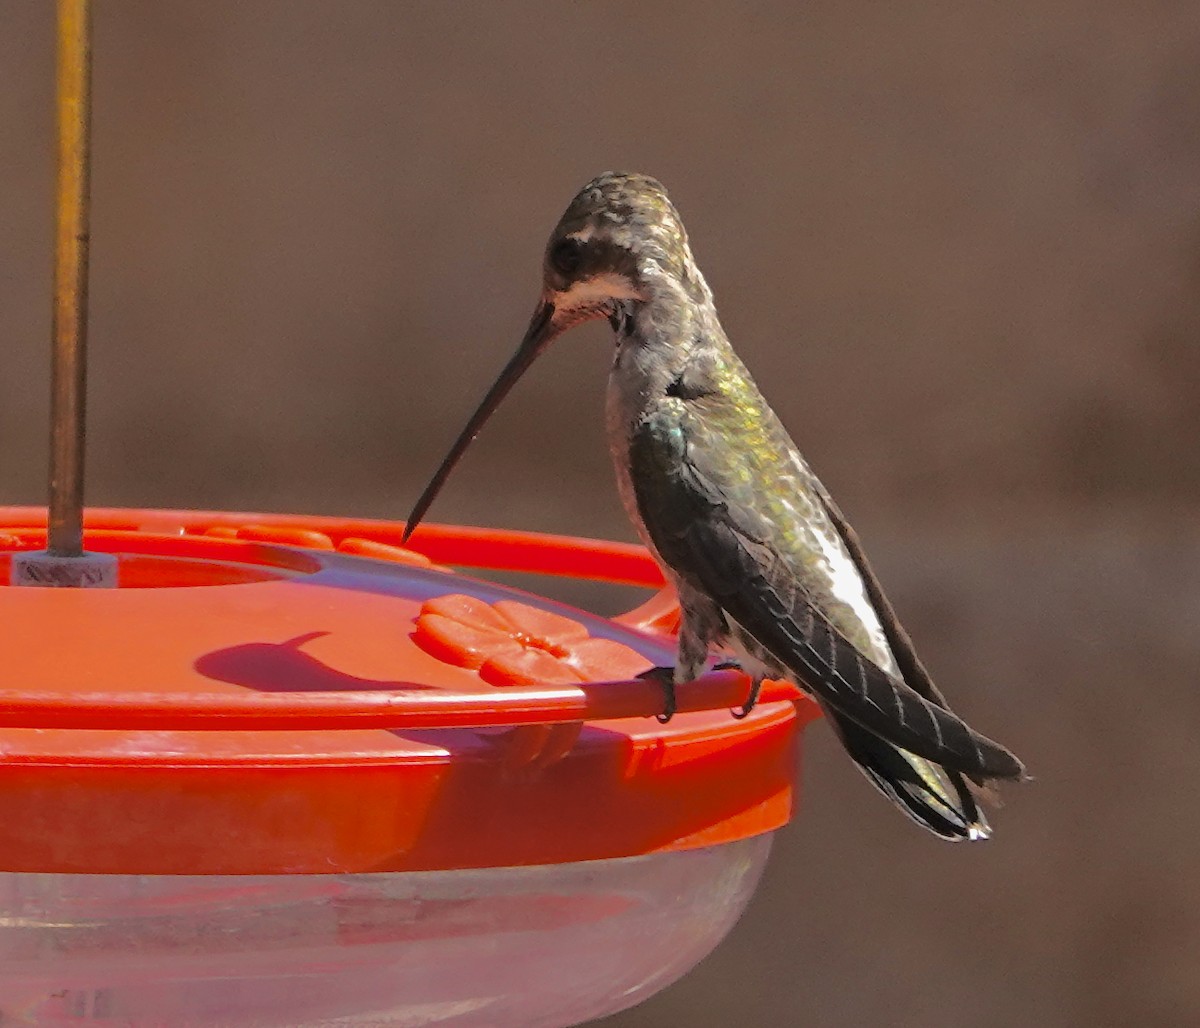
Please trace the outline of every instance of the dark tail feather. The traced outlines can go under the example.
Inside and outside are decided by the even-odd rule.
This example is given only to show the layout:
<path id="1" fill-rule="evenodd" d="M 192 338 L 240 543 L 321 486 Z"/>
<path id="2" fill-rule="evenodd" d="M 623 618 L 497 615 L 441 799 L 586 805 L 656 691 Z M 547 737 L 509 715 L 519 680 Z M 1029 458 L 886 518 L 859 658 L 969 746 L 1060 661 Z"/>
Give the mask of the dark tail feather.
<path id="1" fill-rule="evenodd" d="M 828 709 L 826 713 L 839 735 L 847 752 L 871 782 L 909 817 L 940 838 L 955 842 L 989 838 L 991 831 L 989 824 L 979 809 L 971 789 L 962 774 L 951 771 L 888 743 L 843 715 Z"/>

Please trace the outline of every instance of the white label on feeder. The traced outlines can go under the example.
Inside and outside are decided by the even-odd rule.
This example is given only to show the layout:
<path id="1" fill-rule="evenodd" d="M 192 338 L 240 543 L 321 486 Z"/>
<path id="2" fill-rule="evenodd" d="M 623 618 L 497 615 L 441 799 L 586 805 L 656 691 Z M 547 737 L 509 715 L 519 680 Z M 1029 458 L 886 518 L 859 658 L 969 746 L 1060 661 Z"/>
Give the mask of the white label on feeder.
<path id="1" fill-rule="evenodd" d="M 113 554 L 84 553 L 76 558 L 53 555 L 45 551 L 14 553 L 12 557 L 10 583 L 14 586 L 83 588 L 116 588 L 118 584 L 118 560 Z"/>

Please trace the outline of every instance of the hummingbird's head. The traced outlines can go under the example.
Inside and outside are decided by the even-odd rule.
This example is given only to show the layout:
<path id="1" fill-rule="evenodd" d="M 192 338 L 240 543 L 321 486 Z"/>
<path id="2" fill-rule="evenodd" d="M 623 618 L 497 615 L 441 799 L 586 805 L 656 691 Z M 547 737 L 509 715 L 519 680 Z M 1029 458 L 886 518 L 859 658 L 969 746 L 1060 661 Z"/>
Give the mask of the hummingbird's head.
<path id="1" fill-rule="evenodd" d="M 694 262 L 683 223 L 660 181 L 638 173 L 609 172 L 592 179 L 573 199 L 551 235 L 544 254 L 543 303 L 551 306 L 550 323 L 556 334 L 582 321 L 610 317 L 634 304 L 667 294 L 702 302 L 712 298 Z"/>
<path id="2" fill-rule="evenodd" d="M 610 172 L 593 179 L 574 197 L 551 236 L 545 252 L 542 295 L 520 346 L 473 414 L 409 516 L 403 538 L 408 538 L 473 438 L 525 370 L 563 331 L 587 321 L 608 317 L 616 328 L 628 325 L 640 306 L 655 303 L 653 321 L 675 325 L 686 319 L 694 304 L 711 304 L 711 294 L 693 260 L 684 227 L 663 186 L 657 180 L 641 174 Z"/>

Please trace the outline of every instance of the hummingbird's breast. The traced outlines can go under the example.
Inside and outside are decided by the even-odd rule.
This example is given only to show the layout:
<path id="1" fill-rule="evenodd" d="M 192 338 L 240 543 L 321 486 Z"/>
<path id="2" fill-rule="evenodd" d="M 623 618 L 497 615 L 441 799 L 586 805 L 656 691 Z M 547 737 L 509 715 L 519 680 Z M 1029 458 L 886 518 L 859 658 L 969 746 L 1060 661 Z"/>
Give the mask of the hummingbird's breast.
<path id="1" fill-rule="evenodd" d="M 657 377 L 644 349 L 629 341 L 622 341 L 616 348 L 606 391 L 606 433 L 618 491 L 623 507 L 643 542 L 669 574 L 672 570 L 663 562 L 648 533 L 637 502 L 631 475 L 630 446 L 633 432 L 650 410 L 656 399 Z"/>

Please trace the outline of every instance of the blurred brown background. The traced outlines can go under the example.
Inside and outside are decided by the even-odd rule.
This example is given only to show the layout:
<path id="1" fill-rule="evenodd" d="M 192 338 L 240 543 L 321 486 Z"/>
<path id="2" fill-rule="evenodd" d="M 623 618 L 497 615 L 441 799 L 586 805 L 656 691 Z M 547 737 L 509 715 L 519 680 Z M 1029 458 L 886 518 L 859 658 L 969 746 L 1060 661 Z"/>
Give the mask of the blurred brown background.
<path id="1" fill-rule="evenodd" d="M 1200 509 L 1200 9 L 1194 2 L 1018 2 L 1006 5 L 831 3 L 440 4 L 97 0 L 90 502 L 402 516 L 482 390 L 515 346 L 535 298 L 543 240 L 573 192 L 597 171 L 631 167 L 663 178 L 681 209 L 732 339 L 862 536 L 926 660 L 963 713 L 1019 752 L 1039 781 L 1010 791 L 990 844 L 953 848 L 923 836 L 869 790 L 818 723 L 808 733 L 803 814 L 781 837 L 763 889 L 725 946 L 679 985 L 607 1025 L 1180 1025 L 1200 1023 L 1200 874 L 1198 868 Z M 43 500 L 51 234 L 52 12 L 49 0 L 6 0 L 0 8 L 0 486 L 4 503 Z M 600 421 L 608 329 L 594 325 L 565 339 L 511 398 L 434 509 L 436 519 L 632 538 L 612 488 Z M 614 609 L 630 597 L 583 597 Z"/>

